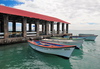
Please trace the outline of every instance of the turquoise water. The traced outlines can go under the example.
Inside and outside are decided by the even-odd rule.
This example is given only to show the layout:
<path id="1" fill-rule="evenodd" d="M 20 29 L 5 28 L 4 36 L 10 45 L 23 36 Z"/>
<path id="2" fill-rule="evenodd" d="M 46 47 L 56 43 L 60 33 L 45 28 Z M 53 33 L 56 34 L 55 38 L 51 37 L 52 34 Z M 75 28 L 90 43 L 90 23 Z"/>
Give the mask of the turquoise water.
<path id="1" fill-rule="evenodd" d="M 96 39 L 95 41 L 84 41 L 83 46 L 82 45 L 81 50 L 75 49 L 73 53 L 72 54 L 71 58 L 69 60 L 65 59 L 62 58 L 57 56 L 43 53 L 38 52 L 34 50 L 30 47 L 29 46 L 27 43 L 21 43 L 17 44 L 7 45 L 0 47 L 0 69 L 100 69 L 100 31 L 70 31 L 68 32 L 75 34 L 73 35 L 77 35 L 79 33 L 93 33 L 99 35 Z"/>

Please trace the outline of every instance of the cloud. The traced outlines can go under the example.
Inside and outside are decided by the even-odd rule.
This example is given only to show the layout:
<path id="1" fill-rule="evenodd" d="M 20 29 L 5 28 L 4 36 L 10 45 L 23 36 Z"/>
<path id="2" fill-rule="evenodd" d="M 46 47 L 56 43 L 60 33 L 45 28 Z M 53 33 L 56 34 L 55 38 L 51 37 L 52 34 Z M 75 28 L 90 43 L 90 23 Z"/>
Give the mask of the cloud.
<path id="1" fill-rule="evenodd" d="M 29 11 L 38 13 L 51 16 L 56 17 L 71 23 L 70 27 L 68 28 L 72 29 L 76 29 L 76 30 L 81 28 L 82 29 L 86 29 L 87 25 L 88 26 L 87 30 L 90 29 L 94 28 L 89 23 L 96 23 L 96 25 L 93 24 L 96 30 L 97 29 L 98 31 L 98 28 L 99 30 L 98 25 L 100 25 L 99 21 L 100 23 L 100 0 L 17 0 L 18 2 L 22 2 L 24 3 L 13 7 L 16 8 L 17 8 Z M 80 23 L 84 23 L 84 25 L 82 24 Z"/>
<path id="2" fill-rule="evenodd" d="M 90 25 L 95 25 L 97 23 L 87 23 Z"/>
<path id="3" fill-rule="evenodd" d="M 1 5 L 5 6 L 5 4 L 0 4 Z"/>

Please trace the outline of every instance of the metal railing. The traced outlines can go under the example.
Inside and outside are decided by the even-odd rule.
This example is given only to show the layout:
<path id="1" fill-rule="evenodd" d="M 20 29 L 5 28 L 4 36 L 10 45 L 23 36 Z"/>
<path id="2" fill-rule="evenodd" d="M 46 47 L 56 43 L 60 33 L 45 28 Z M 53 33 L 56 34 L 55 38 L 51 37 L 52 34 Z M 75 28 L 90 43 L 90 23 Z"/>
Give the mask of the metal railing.
<path id="1" fill-rule="evenodd" d="M 10 38 L 13 37 L 22 37 L 22 32 L 9 32 L 9 36 Z"/>
<path id="2" fill-rule="evenodd" d="M 3 38 L 4 38 L 4 33 L 2 32 L 0 32 L 0 39 Z"/>
<path id="3" fill-rule="evenodd" d="M 27 36 L 36 36 L 36 33 L 38 32 L 27 32 Z"/>

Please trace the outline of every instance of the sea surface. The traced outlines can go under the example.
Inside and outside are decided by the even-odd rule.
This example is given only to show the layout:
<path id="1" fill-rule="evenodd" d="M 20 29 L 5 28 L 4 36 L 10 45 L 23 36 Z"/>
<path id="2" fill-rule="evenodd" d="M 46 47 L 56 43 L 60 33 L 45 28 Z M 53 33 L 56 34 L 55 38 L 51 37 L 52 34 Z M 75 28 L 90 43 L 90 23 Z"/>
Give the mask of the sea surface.
<path id="1" fill-rule="evenodd" d="M 75 49 L 70 59 L 64 59 L 60 57 L 53 55 L 42 53 L 39 52 L 32 49 L 28 44 L 29 43 L 21 43 L 9 45 L 0 46 L 0 69 L 100 69 L 100 31 L 92 30 L 88 31 L 84 30 L 70 30 L 69 33 L 73 33 L 73 35 L 78 35 L 80 33 L 96 34 L 98 35 L 98 36 L 95 41 L 84 41 L 84 42 L 80 50 L 79 49 Z"/>

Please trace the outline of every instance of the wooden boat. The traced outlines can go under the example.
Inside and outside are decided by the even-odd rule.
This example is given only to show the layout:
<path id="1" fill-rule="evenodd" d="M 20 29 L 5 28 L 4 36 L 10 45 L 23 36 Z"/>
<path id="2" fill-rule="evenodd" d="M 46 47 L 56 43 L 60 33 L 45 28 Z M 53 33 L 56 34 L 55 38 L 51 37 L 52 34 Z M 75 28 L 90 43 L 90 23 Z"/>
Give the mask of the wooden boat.
<path id="1" fill-rule="evenodd" d="M 32 40 L 28 40 L 29 45 L 34 49 L 41 52 L 45 53 L 52 54 L 60 56 L 67 58 L 68 58 L 72 55 L 71 54 L 73 51 L 75 47 L 75 45 L 67 45 L 54 43 L 44 41 L 34 40 L 30 41 Z"/>
<path id="2" fill-rule="evenodd" d="M 42 41 L 52 42 L 55 43 L 59 43 L 69 45 L 76 45 L 76 48 L 80 48 L 82 45 L 83 44 L 83 40 L 65 40 L 59 39 L 61 40 L 55 39 L 42 39 Z"/>
<path id="3" fill-rule="evenodd" d="M 86 37 L 84 36 L 71 36 L 72 39 L 81 39 L 85 40 Z"/>
<path id="4" fill-rule="evenodd" d="M 95 34 L 79 34 L 79 36 L 90 36 Z"/>
<path id="5" fill-rule="evenodd" d="M 64 37 L 51 37 L 51 39 L 55 39 L 64 40 L 82 40 L 83 42 L 83 38 L 70 38 L 66 37 L 68 38 Z"/>
<path id="6" fill-rule="evenodd" d="M 70 36 L 71 39 L 79 39 L 90 40 L 94 41 L 98 35 L 90 34 L 80 34 L 77 36 Z M 69 39 L 68 36 L 62 36 L 65 38 Z"/>
<path id="7" fill-rule="evenodd" d="M 79 36 L 72 36 L 72 38 L 83 38 L 85 40 L 90 40 L 94 41 L 98 35 L 90 34 L 79 34 Z"/>

